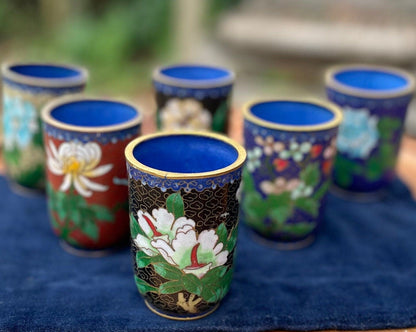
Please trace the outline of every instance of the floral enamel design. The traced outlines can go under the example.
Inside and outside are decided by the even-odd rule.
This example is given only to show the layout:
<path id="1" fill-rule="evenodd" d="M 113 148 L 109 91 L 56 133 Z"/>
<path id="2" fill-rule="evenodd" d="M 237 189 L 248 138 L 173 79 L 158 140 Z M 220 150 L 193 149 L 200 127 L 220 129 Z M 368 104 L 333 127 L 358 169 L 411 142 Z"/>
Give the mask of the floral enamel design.
<path id="1" fill-rule="evenodd" d="M 162 128 L 165 130 L 176 130 L 180 129 L 197 130 L 210 130 L 212 123 L 212 116 L 210 112 L 204 108 L 202 104 L 198 101 L 190 98 L 184 99 L 173 98 L 168 100 L 165 106 L 160 111 L 160 117 Z"/>
<path id="2" fill-rule="evenodd" d="M 299 143 L 295 141 L 292 141 L 289 145 L 289 149 L 282 149 L 279 155 L 280 158 L 285 160 L 291 158 L 296 161 L 299 162 L 303 160 L 306 154 L 310 152 L 312 146 L 311 143 L 307 142 Z"/>
<path id="3" fill-rule="evenodd" d="M 365 180 L 373 185 L 379 181 L 389 181 L 392 171 L 394 170 L 398 147 L 398 140 L 401 135 L 401 131 L 403 127 L 403 121 L 392 112 L 391 116 L 383 115 L 379 117 L 371 114 L 369 110 L 365 108 L 355 109 L 347 107 L 343 109 L 344 119 L 340 126 L 337 147 L 340 153 L 338 153 L 335 160 L 334 179 L 336 184 L 344 188 L 350 188 L 350 186 L 355 186 L 354 182 L 357 181 L 363 185 Z"/>
<path id="4" fill-rule="evenodd" d="M 350 157 L 363 159 L 367 158 L 377 145 L 379 138 L 379 134 L 377 126 L 378 124 L 378 117 L 370 114 L 369 110 L 365 109 L 358 109 L 344 108 L 343 112 L 344 116 L 343 121 L 340 126 L 337 147 L 339 151 L 346 154 Z"/>
<path id="5" fill-rule="evenodd" d="M 166 261 L 182 270 L 186 273 L 191 273 L 201 279 L 210 269 L 226 264 L 228 254 L 228 250 L 222 250 L 224 247 L 223 243 L 219 243 L 215 230 L 205 230 L 198 234 L 195 229 L 195 221 L 182 217 L 175 220 L 174 215 L 165 209 L 160 208 L 152 212 L 153 216 L 147 213 L 138 212 L 138 223 L 147 236 L 139 234 L 134 240 L 137 246 L 150 256 L 161 254 Z"/>
<path id="6" fill-rule="evenodd" d="M 138 248 L 136 255 L 136 262 L 138 269 L 152 266 L 156 273 L 166 280 L 162 284 L 155 286 L 136 276 L 136 285 L 141 293 L 154 292 L 161 294 L 177 294 L 177 305 L 189 312 L 194 313 L 198 311 L 197 305 L 203 300 L 209 303 L 218 302 L 228 291 L 231 281 L 233 270 L 227 263 L 229 255 L 235 247 L 237 232 L 237 227 L 227 231 L 225 224 L 220 224 L 216 228 L 197 231 L 195 221 L 185 216 L 184 203 L 179 193 L 175 193 L 168 196 L 165 207 L 154 208 L 151 213 L 138 209 L 136 216 L 130 215 L 131 233 L 134 245 Z M 184 296 L 184 290 L 191 293 L 187 301 Z"/>
<path id="7" fill-rule="evenodd" d="M 300 184 L 300 183 L 299 179 L 294 178 L 294 179 L 287 180 L 283 177 L 278 177 L 272 181 L 268 181 L 266 180 L 261 182 L 260 184 L 260 188 L 262 192 L 268 195 L 271 194 L 280 194 L 286 191 L 291 191 L 297 188 Z"/>
<path id="8" fill-rule="evenodd" d="M 4 127 L 4 143 L 5 149 L 9 150 L 16 146 L 21 149 L 24 149 L 32 143 L 32 137 L 39 131 L 38 118 L 35 107 L 29 102 L 17 97 L 11 97 L 5 94 L 4 99 L 3 119 Z"/>
<path id="9" fill-rule="evenodd" d="M 257 147 L 253 148 L 255 149 L 249 150 L 247 152 L 247 159 L 246 166 L 251 173 L 261 165 L 260 158 L 262 156 L 262 152 L 261 148 Z"/>
<path id="10" fill-rule="evenodd" d="M 258 135 L 253 138 L 257 146 L 248 151 L 248 161 L 243 173 L 244 192 L 242 203 L 247 223 L 260 232 L 268 235 L 278 233 L 295 239 L 309 234 L 317 226 L 315 221 L 319 214 L 321 199 L 327 191 L 329 184 L 328 180 L 333 160 L 336 150 L 336 140 L 332 138 L 331 143 L 325 146 L 321 143 L 314 143 L 297 141 L 293 139 L 287 143 L 281 142 L 270 136 L 264 137 Z M 255 176 L 259 178 L 258 183 L 254 181 Z"/>
<path id="11" fill-rule="evenodd" d="M 53 174 L 65 176 L 59 190 L 66 191 L 73 185 L 77 192 L 84 197 L 91 197 L 94 191 L 103 192 L 108 190 L 108 186 L 92 181 L 91 178 L 99 177 L 107 173 L 113 168 L 112 164 L 98 166 L 101 160 L 102 151 L 99 145 L 95 142 L 81 143 L 72 141 L 62 143 L 57 149 L 52 141 L 49 140 L 47 152 L 47 164 L 48 168 Z"/>
<path id="12" fill-rule="evenodd" d="M 273 154 L 273 152 L 279 152 L 283 151 L 285 147 L 283 143 L 274 140 L 273 136 L 268 136 L 264 138 L 260 136 L 255 136 L 255 141 L 258 145 L 263 147 L 263 151 L 265 155 L 269 156 Z"/>

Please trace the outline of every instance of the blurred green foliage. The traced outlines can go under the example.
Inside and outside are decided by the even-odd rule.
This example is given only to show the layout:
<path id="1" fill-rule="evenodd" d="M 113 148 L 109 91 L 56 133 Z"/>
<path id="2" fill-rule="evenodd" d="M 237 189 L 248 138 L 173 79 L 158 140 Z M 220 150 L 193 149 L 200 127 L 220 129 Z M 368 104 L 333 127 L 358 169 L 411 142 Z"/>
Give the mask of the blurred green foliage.
<path id="1" fill-rule="evenodd" d="M 226 11 L 230 10 L 238 5 L 242 0 L 210 0 L 209 3 L 207 16 L 206 17 L 208 25 L 213 26 L 217 21 L 222 13 Z"/>
<path id="2" fill-rule="evenodd" d="M 39 20 L 36 20 L 36 15 L 32 15 L 37 11 L 37 1 L 7 0 L 2 0 L 0 3 L 0 38 L 3 39 L 11 36 L 11 34 L 16 34 L 20 35 L 24 34 L 26 29 L 29 31 L 34 31 L 39 24 Z"/>
<path id="3" fill-rule="evenodd" d="M 0 0 L 0 46 L 3 61 L 37 61 L 66 62 L 86 66 L 90 71 L 90 82 L 87 89 L 101 92 L 130 94 L 137 93 L 139 89 L 150 89 L 151 69 L 157 64 L 169 62 L 173 47 L 172 43 L 173 7 L 176 1 L 162 0 Z M 210 0 L 206 16 L 208 25 L 213 25 L 221 12 L 232 7 L 241 0 Z"/>
<path id="4" fill-rule="evenodd" d="M 169 54 L 170 46 L 171 1 L 161 0 L 84 1 L 81 10 L 74 10 L 70 7 L 63 20 L 51 26 L 45 23 L 40 10 L 40 1 L 8 0 L 1 0 L 0 5 L 0 47 L 8 48 L 9 53 L 8 57 L 23 60 L 67 62 L 81 64 L 89 68 L 91 76 L 90 86 L 94 90 L 131 93 L 139 87 L 149 85 L 150 73 L 149 68 Z M 73 3 L 77 0 L 68 0 Z"/>

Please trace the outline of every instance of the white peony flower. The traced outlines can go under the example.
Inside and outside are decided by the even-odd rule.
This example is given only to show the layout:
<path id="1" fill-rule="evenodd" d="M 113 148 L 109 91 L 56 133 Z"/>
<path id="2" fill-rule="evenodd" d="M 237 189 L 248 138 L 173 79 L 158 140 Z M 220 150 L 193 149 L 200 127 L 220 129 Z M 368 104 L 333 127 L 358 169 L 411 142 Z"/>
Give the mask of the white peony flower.
<path id="1" fill-rule="evenodd" d="M 195 229 L 195 222 L 191 219 L 185 217 L 181 217 L 175 220 L 174 215 L 162 208 L 152 210 L 152 214 L 138 210 L 138 222 L 145 235 L 138 234 L 134 240 L 135 244 L 144 252 L 149 256 L 162 255 L 165 260 L 172 265 L 180 269 L 185 273 L 191 273 L 201 279 L 209 270 L 225 264 L 228 256 L 228 251 L 223 249 L 224 245 L 220 241 L 214 229 L 205 230 L 198 234 Z"/>

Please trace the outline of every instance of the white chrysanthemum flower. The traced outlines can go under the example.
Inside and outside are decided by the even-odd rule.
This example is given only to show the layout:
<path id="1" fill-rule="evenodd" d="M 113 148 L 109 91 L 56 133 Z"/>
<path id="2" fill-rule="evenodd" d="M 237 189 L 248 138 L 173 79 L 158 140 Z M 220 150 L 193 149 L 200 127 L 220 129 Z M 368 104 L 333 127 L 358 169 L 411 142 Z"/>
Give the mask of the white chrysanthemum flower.
<path id="1" fill-rule="evenodd" d="M 90 178 L 95 178 L 103 175 L 107 173 L 113 168 L 112 164 L 98 166 L 100 162 L 102 153 L 99 145 L 94 142 L 84 143 L 68 142 L 62 143 L 57 149 L 52 141 L 49 141 L 49 149 L 46 149 L 47 155 L 47 165 L 49 170 L 56 175 L 63 175 L 64 178 L 59 190 L 66 191 L 73 185 L 76 191 L 84 197 L 91 197 L 94 191 L 98 191 L 102 192 L 107 190 L 108 186 L 90 180 Z"/>

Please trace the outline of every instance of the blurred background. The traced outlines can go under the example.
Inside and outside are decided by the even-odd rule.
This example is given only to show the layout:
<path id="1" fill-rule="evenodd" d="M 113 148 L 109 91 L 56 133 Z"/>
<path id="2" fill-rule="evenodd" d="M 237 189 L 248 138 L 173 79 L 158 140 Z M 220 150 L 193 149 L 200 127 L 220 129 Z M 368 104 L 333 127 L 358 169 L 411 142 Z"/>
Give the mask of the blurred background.
<path id="1" fill-rule="evenodd" d="M 237 109 L 245 102 L 254 98 L 309 96 L 324 97 L 323 80 L 323 70 L 331 64 L 355 62 L 392 65 L 416 72 L 416 0 L 308 0 L 151 0 L 0 0 L 0 48 L 2 61 L 40 61 L 65 62 L 83 65 L 89 68 L 91 77 L 87 92 L 92 94 L 127 98 L 142 105 L 147 115 L 155 111 L 152 97 L 151 76 L 152 69 L 157 65 L 188 61 L 227 66 L 235 70 L 238 76 L 234 91 L 234 104 Z M 414 105 L 410 110 L 407 122 L 407 132 L 416 137 L 416 113 Z"/>

